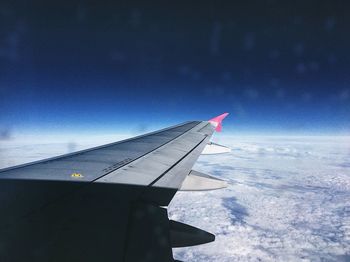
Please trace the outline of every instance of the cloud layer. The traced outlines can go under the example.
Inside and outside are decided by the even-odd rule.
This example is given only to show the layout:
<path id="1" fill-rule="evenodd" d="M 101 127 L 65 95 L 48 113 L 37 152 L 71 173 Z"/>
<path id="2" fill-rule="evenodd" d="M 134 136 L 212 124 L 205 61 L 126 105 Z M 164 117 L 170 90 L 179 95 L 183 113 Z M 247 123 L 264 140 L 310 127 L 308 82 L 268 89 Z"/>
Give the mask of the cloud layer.
<path id="1" fill-rule="evenodd" d="M 349 160 L 350 150 L 348 138 L 332 138 L 288 137 L 270 138 L 266 137 L 254 138 L 241 139 L 225 139 L 233 149 L 231 154 L 219 156 L 202 156 L 195 168 L 229 181 L 229 187 L 224 190 L 192 193 L 180 192 L 174 198 L 169 209 L 170 217 L 188 223 L 216 234 L 216 242 L 200 246 L 174 250 L 175 256 L 182 261 L 328 261 L 348 261 L 350 257 L 350 166 Z"/>

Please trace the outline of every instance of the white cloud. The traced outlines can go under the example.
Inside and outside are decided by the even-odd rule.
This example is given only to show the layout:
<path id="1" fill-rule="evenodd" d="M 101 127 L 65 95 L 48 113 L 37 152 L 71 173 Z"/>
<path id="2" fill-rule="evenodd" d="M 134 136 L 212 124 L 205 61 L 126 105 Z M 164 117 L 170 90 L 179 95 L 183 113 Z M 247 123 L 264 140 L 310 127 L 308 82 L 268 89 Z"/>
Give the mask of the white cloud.
<path id="1" fill-rule="evenodd" d="M 350 165 L 348 161 L 350 150 L 349 138 L 312 138 L 306 137 L 290 138 L 284 137 L 275 138 L 262 137 L 227 140 L 234 150 L 226 156 L 202 156 L 195 169 L 216 175 L 229 181 L 229 189 L 204 193 L 178 193 L 169 207 L 169 212 L 172 218 L 198 227 L 216 234 L 216 241 L 202 246 L 173 250 L 179 260 L 190 261 L 317 261 L 325 260 L 330 261 L 346 260 L 350 254 L 350 174 Z"/>

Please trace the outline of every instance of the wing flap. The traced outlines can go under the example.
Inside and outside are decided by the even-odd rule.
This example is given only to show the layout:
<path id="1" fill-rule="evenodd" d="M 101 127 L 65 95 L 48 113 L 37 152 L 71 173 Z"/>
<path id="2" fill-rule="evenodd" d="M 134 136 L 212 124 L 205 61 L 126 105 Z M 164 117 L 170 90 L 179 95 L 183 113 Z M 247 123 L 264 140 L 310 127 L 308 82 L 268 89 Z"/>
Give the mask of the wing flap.
<path id="1" fill-rule="evenodd" d="M 220 154 L 227 153 L 231 152 L 231 149 L 228 147 L 211 142 L 207 144 L 202 153 L 202 155 Z"/>
<path id="2" fill-rule="evenodd" d="M 196 171 L 192 170 L 184 180 L 180 189 L 182 191 L 201 191 L 212 190 L 221 189 L 227 187 L 227 182 Z"/>

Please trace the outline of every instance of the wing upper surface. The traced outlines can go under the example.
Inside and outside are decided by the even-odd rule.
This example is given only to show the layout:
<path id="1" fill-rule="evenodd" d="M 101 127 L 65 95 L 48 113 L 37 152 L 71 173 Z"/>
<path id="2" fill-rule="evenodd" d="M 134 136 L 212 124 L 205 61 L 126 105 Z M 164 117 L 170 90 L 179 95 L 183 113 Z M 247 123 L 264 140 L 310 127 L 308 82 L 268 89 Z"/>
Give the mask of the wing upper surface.
<path id="1" fill-rule="evenodd" d="M 167 206 L 187 176 L 216 128 L 207 121 L 192 121 L 141 136 L 102 146 L 15 167 L 0 170 L 0 213 L 5 215 L 0 216 L 0 261 L 99 261 L 102 255 L 104 261 L 173 261 L 171 247 L 213 241 L 214 236 L 204 231 L 183 224 L 170 221 L 163 206 Z M 145 256 L 150 256 L 148 260 L 144 260 Z"/>
<path id="2" fill-rule="evenodd" d="M 73 174 L 81 174 L 78 181 L 83 182 L 92 182 L 148 154 L 174 140 L 200 124 L 202 122 L 193 121 L 138 137 L 74 153 L 23 165 L 16 167 L 0 170 L 0 179 L 24 179 L 64 181 L 77 181 Z"/>

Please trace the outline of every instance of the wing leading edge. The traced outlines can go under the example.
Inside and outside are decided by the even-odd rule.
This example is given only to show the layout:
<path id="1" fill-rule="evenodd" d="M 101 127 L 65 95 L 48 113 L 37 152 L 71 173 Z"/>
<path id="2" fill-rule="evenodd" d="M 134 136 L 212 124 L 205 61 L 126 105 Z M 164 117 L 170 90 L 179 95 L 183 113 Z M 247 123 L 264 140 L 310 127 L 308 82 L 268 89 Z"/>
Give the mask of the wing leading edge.
<path id="1" fill-rule="evenodd" d="M 196 181 L 193 176 L 196 171 L 191 172 L 193 165 L 208 143 L 215 129 L 221 124 L 222 118 L 218 124 L 208 121 L 192 121 L 134 138 L 66 155 L 11 168 L 0 170 L 0 214 L 0 261 L 96 261 L 174 261 L 172 254 L 172 247 L 188 246 L 214 241 L 214 235 L 199 229 L 174 221 L 169 220 L 166 208 L 175 194 L 182 186 L 183 182 L 187 179 L 187 189 L 195 187 Z M 202 176 L 200 188 L 209 183 L 211 178 Z"/>

